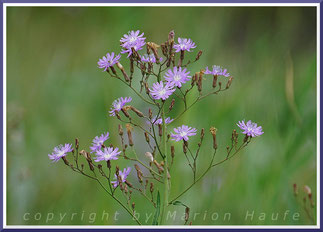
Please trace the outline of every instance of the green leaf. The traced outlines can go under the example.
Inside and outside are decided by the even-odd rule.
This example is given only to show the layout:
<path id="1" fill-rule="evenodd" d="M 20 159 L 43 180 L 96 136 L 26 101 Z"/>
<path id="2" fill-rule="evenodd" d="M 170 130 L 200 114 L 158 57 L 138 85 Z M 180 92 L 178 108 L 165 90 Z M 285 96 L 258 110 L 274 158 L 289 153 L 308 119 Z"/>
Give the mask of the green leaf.
<path id="1" fill-rule="evenodd" d="M 160 194 L 158 190 L 156 204 L 156 209 L 152 224 L 153 225 L 158 225 L 158 221 L 160 213 Z"/>

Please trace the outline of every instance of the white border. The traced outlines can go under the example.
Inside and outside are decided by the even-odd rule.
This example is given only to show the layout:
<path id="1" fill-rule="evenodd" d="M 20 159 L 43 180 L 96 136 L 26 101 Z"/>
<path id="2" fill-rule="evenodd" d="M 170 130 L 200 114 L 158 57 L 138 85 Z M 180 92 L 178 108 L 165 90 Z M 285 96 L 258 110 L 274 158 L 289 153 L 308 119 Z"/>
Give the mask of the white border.
<path id="1" fill-rule="evenodd" d="M 320 146 L 320 4 L 318 3 L 3 3 L 3 82 L 3 188 L 3 228 L 6 229 L 63 229 L 102 229 L 106 228 L 115 229 L 164 229 L 166 228 L 181 229 L 249 229 L 316 229 L 320 228 Z M 237 225 L 231 226 L 181 226 L 173 225 L 175 226 L 145 226 L 147 225 L 139 226 L 108 226 L 104 225 L 100 226 L 64 226 L 60 225 L 56 226 L 41 226 L 33 225 L 23 226 L 19 225 L 11 226 L 6 225 L 6 211 L 7 207 L 6 200 L 7 191 L 6 170 L 6 137 L 7 133 L 6 120 L 6 45 L 6 11 L 7 7 L 14 7 L 16 6 L 32 7 L 53 6 L 77 6 L 81 7 L 114 6 L 161 6 L 223 6 L 229 7 L 236 6 L 244 7 L 257 6 L 265 7 L 270 6 L 282 6 L 289 7 L 294 6 L 302 7 L 306 6 L 317 7 L 317 194 L 317 225 L 302 226 L 304 225 L 296 226 L 286 226 L 282 225 L 278 226 L 274 225 L 258 226 Z"/>

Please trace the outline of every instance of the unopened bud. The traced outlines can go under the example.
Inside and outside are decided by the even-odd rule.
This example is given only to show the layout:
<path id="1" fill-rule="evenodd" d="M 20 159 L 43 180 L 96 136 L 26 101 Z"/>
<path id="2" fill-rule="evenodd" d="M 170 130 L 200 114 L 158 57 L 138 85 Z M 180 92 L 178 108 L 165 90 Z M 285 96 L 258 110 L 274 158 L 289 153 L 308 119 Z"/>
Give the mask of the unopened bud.
<path id="1" fill-rule="evenodd" d="M 175 34 L 174 30 L 173 30 L 169 32 L 168 37 L 168 42 L 174 41 Z"/>
<path id="2" fill-rule="evenodd" d="M 233 78 L 234 77 L 230 77 L 226 85 L 226 89 L 228 89 L 231 85 Z"/>
<path id="3" fill-rule="evenodd" d="M 153 193 L 154 191 L 154 185 L 151 181 L 150 186 L 150 192 Z"/>
<path id="4" fill-rule="evenodd" d="M 130 81 L 129 77 L 125 71 L 124 67 L 118 62 L 117 65 L 118 69 L 119 68 L 123 75 L 126 82 L 129 82 Z"/>
<path id="5" fill-rule="evenodd" d="M 175 154 L 175 150 L 174 146 L 171 146 L 171 157 L 174 158 Z"/>
<path id="6" fill-rule="evenodd" d="M 152 119 L 152 115 L 153 115 L 152 111 L 149 107 L 149 119 Z"/>
<path id="7" fill-rule="evenodd" d="M 121 125 L 119 123 L 118 128 L 118 132 L 121 137 L 123 134 L 123 129 Z"/>
<path id="8" fill-rule="evenodd" d="M 162 135 L 162 124 L 158 124 L 159 134 L 160 138 Z"/>
<path id="9" fill-rule="evenodd" d="M 214 89 L 217 85 L 217 81 L 218 75 L 214 75 L 213 78 L 213 82 L 212 86 Z"/>
<path id="10" fill-rule="evenodd" d="M 298 184 L 294 183 L 293 186 L 294 195 L 297 196 L 298 194 L 298 190 L 297 185 Z"/>
<path id="11" fill-rule="evenodd" d="M 64 161 L 65 165 L 69 166 L 69 162 L 67 160 L 65 156 L 63 156 L 62 159 Z"/>
<path id="12" fill-rule="evenodd" d="M 145 138 L 147 143 L 151 142 L 150 141 L 150 140 L 149 136 L 147 132 L 144 132 Z"/>
<path id="13" fill-rule="evenodd" d="M 75 140 L 75 148 L 78 149 L 79 147 L 79 141 L 77 137 Z"/>
<path id="14" fill-rule="evenodd" d="M 202 51 L 200 50 L 197 55 L 195 59 L 195 61 L 199 60 L 202 54 Z"/>
<path id="15" fill-rule="evenodd" d="M 140 117 L 144 117 L 144 114 L 134 107 L 132 106 L 130 106 L 130 109 L 134 112 Z"/>
<path id="16" fill-rule="evenodd" d="M 311 195 L 312 193 L 311 192 L 311 188 L 309 186 L 305 185 L 304 187 L 304 191 L 307 195 Z"/>
<path id="17" fill-rule="evenodd" d="M 190 208 L 186 207 L 185 210 L 185 222 L 187 222 L 189 218 Z"/>
<path id="18" fill-rule="evenodd" d="M 129 113 L 128 113 L 126 108 L 124 107 L 122 108 L 121 109 L 122 113 L 128 118 L 130 118 L 130 117 Z"/>
<path id="19" fill-rule="evenodd" d="M 132 131 L 133 128 L 132 127 L 128 122 L 126 125 L 127 134 L 128 138 L 129 146 L 133 146 L 134 145 L 131 131 Z"/>
<path id="20" fill-rule="evenodd" d="M 132 206 L 133 211 L 135 208 L 135 203 L 133 201 Z"/>
<path id="21" fill-rule="evenodd" d="M 169 107 L 169 111 L 171 111 L 172 110 L 175 103 L 175 99 L 172 99 L 172 100 Z"/>
<path id="22" fill-rule="evenodd" d="M 217 129 L 215 127 L 211 127 L 210 130 L 211 135 L 212 133 L 213 141 L 213 147 L 216 151 L 217 147 L 216 135 Z"/>

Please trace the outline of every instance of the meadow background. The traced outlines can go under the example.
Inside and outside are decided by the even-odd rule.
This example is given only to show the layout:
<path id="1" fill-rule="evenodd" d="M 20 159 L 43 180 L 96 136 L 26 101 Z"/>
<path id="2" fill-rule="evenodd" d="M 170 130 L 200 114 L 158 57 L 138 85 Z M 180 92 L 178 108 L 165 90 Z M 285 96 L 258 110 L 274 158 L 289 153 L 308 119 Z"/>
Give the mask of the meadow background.
<path id="1" fill-rule="evenodd" d="M 135 224 L 93 181 L 74 173 L 61 162 L 52 164 L 47 156 L 56 145 L 68 142 L 72 143 L 76 137 L 80 139 L 81 147 L 87 149 L 95 136 L 106 131 L 111 132 L 111 142 L 118 144 L 117 129 L 118 121 L 107 114 L 112 101 L 121 96 L 132 96 L 137 108 L 147 110 L 146 106 L 128 89 L 122 83 L 111 79 L 97 67 L 97 61 L 107 52 L 120 52 L 119 39 L 130 30 L 142 30 L 149 41 L 164 42 L 170 30 L 175 30 L 176 36 L 191 38 L 197 45 L 192 57 L 200 50 L 204 52 L 199 62 L 191 66 L 191 73 L 214 64 L 225 66 L 235 78 L 230 90 L 204 100 L 193 108 L 175 125 L 186 124 L 199 128 L 217 127 L 219 144 L 218 160 L 225 155 L 225 148 L 230 142 L 231 130 L 237 129 L 236 122 L 243 119 L 250 119 L 263 126 L 264 134 L 255 140 L 238 156 L 213 170 L 187 194 L 180 199 L 191 207 L 191 212 L 216 212 L 220 215 L 218 221 L 212 221 L 209 216 L 205 221 L 200 217 L 193 221 L 193 225 L 244 224 L 311 224 L 302 207 L 301 199 L 304 195 L 301 187 L 306 184 L 311 187 L 315 200 L 316 184 L 316 9 L 312 7 L 190 7 L 92 7 L 86 8 L 64 7 L 8 7 L 7 16 L 7 219 L 8 225 L 45 224 L 46 213 L 55 213 L 55 218 L 46 225 L 59 224 L 59 213 L 68 213 L 60 225 L 89 224 L 89 213 L 98 213 L 97 219 L 91 224 Z M 177 169 L 172 173 L 173 183 L 173 196 L 190 183 L 190 171 L 184 164 L 184 157 L 179 154 L 176 160 Z M 270 219 L 272 213 L 283 213 L 287 210 L 301 213 L 300 221 L 295 221 L 289 216 L 284 221 L 281 215 L 277 222 Z M 211 136 L 207 133 L 199 165 L 206 165 L 210 156 Z M 265 220 L 244 221 L 245 213 L 255 210 L 255 216 L 261 213 L 268 214 Z M 117 210 L 121 213 L 119 221 L 114 221 L 112 216 L 106 221 L 102 221 L 100 216 L 103 211 L 112 213 Z M 134 140 L 141 156 L 145 151 L 143 137 L 138 133 Z M 137 211 L 144 212 L 152 210 L 143 200 L 137 203 Z M 293 195 L 293 182 L 300 186 L 298 202 Z M 230 221 L 223 221 L 223 213 L 232 213 Z M 30 212 L 30 220 L 24 222 L 23 215 Z M 32 216 L 41 212 L 42 218 L 38 221 Z M 71 221 L 71 213 L 80 214 Z M 178 214 L 183 212 L 184 208 L 170 208 L 178 210 Z M 121 168 L 128 164 L 119 161 Z M 170 224 L 182 224 L 179 220 Z M 84 219 L 79 218 L 84 210 Z M 135 179 L 134 172 L 130 179 Z"/>

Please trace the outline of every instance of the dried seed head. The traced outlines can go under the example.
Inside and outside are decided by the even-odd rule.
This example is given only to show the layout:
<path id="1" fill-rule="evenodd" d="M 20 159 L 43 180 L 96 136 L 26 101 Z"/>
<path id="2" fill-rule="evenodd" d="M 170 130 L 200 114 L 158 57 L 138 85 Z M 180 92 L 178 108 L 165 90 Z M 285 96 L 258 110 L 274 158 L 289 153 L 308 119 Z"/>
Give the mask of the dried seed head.
<path id="1" fill-rule="evenodd" d="M 116 117 L 120 120 L 121 120 L 121 118 L 119 113 L 116 109 L 114 112 L 115 112 Z"/>
<path id="2" fill-rule="evenodd" d="M 127 179 L 125 182 L 131 189 L 133 186 Z"/>
<path id="3" fill-rule="evenodd" d="M 119 177 L 119 170 L 120 170 L 118 165 L 116 165 L 116 173 L 115 171 L 117 177 L 118 175 Z"/>
<path id="4" fill-rule="evenodd" d="M 150 161 L 151 162 L 153 162 L 154 158 L 151 152 L 146 152 L 145 155 Z"/>
<path id="5" fill-rule="evenodd" d="M 203 78 L 204 70 L 201 70 L 199 73 L 198 81 L 197 85 L 198 83 L 198 91 L 201 92 L 202 90 L 202 84 Z"/>
<path id="6" fill-rule="evenodd" d="M 191 83 L 192 88 L 195 84 L 197 80 L 198 74 L 196 73 L 192 76 Z"/>
<path id="7" fill-rule="evenodd" d="M 150 92 L 149 87 L 147 82 L 144 83 L 145 87 L 145 90 L 147 95 L 149 95 Z"/>

